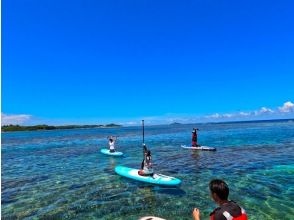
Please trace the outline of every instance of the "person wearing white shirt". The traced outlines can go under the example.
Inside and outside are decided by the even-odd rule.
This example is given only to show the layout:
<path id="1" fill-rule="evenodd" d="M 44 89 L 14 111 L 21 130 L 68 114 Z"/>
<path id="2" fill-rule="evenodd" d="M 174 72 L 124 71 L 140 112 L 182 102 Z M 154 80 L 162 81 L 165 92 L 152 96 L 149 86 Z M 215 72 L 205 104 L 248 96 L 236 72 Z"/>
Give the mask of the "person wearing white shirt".
<path id="1" fill-rule="evenodd" d="M 109 150 L 111 153 L 115 152 L 115 143 L 117 138 L 116 137 L 110 136 L 109 138 L 108 136 L 109 144 Z"/>

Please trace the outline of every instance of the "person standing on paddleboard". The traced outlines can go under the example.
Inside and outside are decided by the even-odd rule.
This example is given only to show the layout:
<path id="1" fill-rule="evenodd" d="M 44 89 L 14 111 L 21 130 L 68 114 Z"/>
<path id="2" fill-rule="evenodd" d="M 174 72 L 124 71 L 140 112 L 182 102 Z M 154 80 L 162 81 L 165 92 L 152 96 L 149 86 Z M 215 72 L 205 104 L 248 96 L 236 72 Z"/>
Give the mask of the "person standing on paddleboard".
<path id="1" fill-rule="evenodd" d="M 109 150 L 111 153 L 115 152 L 115 143 L 117 139 L 116 137 L 110 136 L 108 137 L 107 137 L 109 141 Z"/>
<path id="2" fill-rule="evenodd" d="M 192 135 L 192 147 L 197 147 L 198 145 L 197 141 L 198 139 L 197 130 L 200 130 L 197 128 L 193 128 Z"/>

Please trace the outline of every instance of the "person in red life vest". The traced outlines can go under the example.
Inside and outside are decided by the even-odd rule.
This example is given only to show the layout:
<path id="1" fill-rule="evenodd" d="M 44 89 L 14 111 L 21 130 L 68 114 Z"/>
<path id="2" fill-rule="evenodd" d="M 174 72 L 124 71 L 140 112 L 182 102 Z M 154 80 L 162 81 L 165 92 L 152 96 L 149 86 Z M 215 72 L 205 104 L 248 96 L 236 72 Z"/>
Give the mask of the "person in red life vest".
<path id="1" fill-rule="evenodd" d="M 228 186 L 223 180 L 217 179 L 215 179 L 210 182 L 209 186 L 211 194 L 211 196 L 215 202 L 220 206 L 214 210 L 210 215 L 210 220 L 247 220 L 247 215 L 244 209 L 239 206 L 236 202 L 228 200 L 229 190 Z M 194 209 L 192 214 L 194 219 L 195 220 L 200 220 L 200 213 L 199 209 L 195 208 Z"/>
<path id="2" fill-rule="evenodd" d="M 153 176 L 154 170 L 153 172 L 152 164 L 151 151 L 146 149 L 148 148 L 144 144 L 144 158 L 141 165 L 141 170 L 138 171 L 138 174 L 142 176 Z"/>
<path id="3" fill-rule="evenodd" d="M 192 147 L 197 147 L 198 145 L 197 141 L 198 137 L 197 134 L 197 130 L 200 130 L 197 128 L 193 128 L 192 135 Z"/>

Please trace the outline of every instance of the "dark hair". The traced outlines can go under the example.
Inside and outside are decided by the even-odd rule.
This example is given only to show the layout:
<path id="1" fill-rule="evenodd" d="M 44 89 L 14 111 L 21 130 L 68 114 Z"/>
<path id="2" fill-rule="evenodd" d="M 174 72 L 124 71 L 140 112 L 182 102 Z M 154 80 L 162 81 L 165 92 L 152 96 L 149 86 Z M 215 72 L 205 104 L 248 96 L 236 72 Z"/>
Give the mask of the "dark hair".
<path id="1" fill-rule="evenodd" d="M 108 140 L 111 142 L 113 142 L 113 139 L 111 138 Z"/>
<path id="2" fill-rule="evenodd" d="M 151 151 L 149 150 L 147 150 L 147 156 L 151 156 Z"/>
<path id="3" fill-rule="evenodd" d="M 209 186 L 211 193 L 215 193 L 221 200 L 227 200 L 228 198 L 229 192 L 229 188 L 227 184 L 222 180 L 218 179 L 215 179 L 210 181 Z"/>

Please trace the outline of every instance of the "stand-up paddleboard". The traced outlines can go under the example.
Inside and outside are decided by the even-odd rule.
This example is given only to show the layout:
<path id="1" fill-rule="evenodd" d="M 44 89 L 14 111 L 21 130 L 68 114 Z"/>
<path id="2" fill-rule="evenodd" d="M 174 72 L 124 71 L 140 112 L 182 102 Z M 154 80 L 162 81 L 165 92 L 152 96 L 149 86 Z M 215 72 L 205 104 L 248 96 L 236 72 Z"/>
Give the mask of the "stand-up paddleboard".
<path id="1" fill-rule="evenodd" d="M 112 152 L 111 153 L 109 149 L 101 149 L 100 152 L 106 155 L 117 156 L 121 156 L 124 154 L 121 152 L 116 152 L 118 151 Z"/>
<path id="2" fill-rule="evenodd" d="M 195 150 L 210 151 L 216 151 L 216 148 L 212 147 L 204 146 L 193 147 L 191 146 L 181 145 L 182 148 Z"/>
<path id="3" fill-rule="evenodd" d="M 122 166 L 116 166 L 115 168 L 115 172 L 120 175 L 131 179 L 143 182 L 160 185 L 165 186 L 176 186 L 180 184 L 181 182 L 181 180 L 173 177 L 167 176 L 160 174 L 155 174 L 152 176 L 142 176 L 138 174 L 139 169 L 134 169 Z"/>
<path id="4" fill-rule="evenodd" d="M 151 216 L 145 216 L 143 217 L 142 217 L 138 220 L 166 220 L 164 219 L 159 217 Z"/>

